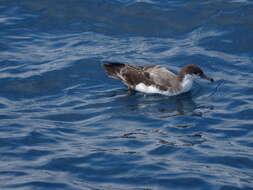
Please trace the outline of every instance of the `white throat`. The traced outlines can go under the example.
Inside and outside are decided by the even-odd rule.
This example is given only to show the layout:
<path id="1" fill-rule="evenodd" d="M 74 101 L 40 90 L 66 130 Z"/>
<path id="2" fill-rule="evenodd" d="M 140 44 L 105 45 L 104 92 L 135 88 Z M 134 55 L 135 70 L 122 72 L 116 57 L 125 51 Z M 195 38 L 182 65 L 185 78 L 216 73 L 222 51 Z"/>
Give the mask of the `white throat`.
<path id="1" fill-rule="evenodd" d="M 187 92 L 190 90 L 191 90 L 193 83 L 193 75 L 187 74 L 186 74 L 183 79 L 181 85 L 182 89 L 182 93 Z"/>

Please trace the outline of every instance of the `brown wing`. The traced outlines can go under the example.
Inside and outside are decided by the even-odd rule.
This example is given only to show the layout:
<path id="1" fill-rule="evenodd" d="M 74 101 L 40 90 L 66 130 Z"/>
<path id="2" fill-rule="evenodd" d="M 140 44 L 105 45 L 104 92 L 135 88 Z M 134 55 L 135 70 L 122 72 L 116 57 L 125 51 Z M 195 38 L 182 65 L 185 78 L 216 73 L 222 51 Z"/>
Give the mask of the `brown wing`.
<path id="1" fill-rule="evenodd" d="M 160 66 L 147 66 L 143 68 L 144 71 L 149 73 L 150 80 L 152 80 L 155 85 L 159 87 L 160 87 L 160 89 L 163 90 L 167 90 L 170 88 L 176 88 L 178 85 L 177 75 L 169 71 L 164 67 Z M 162 86 L 162 88 L 164 89 L 162 89 L 161 88 Z"/>
<path id="2" fill-rule="evenodd" d="M 142 83 L 144 83 L 146 85 L 152 85 L 153 83 L 150 79 L 149 73 L 144 71 L 142 67 L 126 65 L 121 71 L 120 73 L 124 82 L 131 88 L 134 88 L 137 84 Z"/>
<path id="3" fill-rule="evenodd" d="M 151 85 L 155 86 L 161 90 L 167 90 L 173 87 L 175 88 L 177 85 L 177 76 L 163 67 L 159 66 L 134 66 L 123 64 L 109 63 L 104 65 L 107 71 L 107 72 L 111 77 L 122 80 L 128 87 L 134 89 L 137 84 L 142 83 L 143 83 L 148 86 Z"/>

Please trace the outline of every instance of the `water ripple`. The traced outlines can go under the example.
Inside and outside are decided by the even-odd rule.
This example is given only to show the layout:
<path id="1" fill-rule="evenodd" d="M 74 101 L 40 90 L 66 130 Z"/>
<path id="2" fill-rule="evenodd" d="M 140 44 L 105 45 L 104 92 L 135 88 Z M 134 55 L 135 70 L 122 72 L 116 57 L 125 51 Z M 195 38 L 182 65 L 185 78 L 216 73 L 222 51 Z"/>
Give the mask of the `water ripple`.
<path id="1" fill-rule="evenodd" d="M 0 82 L 1 86 L 0 95 L 0 182 L 0 189 L 92 189 L 96 190 L 105 189 L 159 190 L 164 189 L 217 189 L 221 190 L 234 189 L 253 189 L 252 130 L 253 99 L 252 76 L 252 3 L 246 0 L 216 1 L 190 1 L 116 0 L 110 1 L 90 0 L 60 1 L 12 1 L 2 0 L 0 4 Z M 176 72 L 185 64 L 196 64 L 202 67 L 206 73 L 214 78 L 215 82 L 211 84 L 198 80 L 191 92 L 175 97 L 167 97 L 159 95 L 146 95 L 139 93 L 129 95 L 124 85 L 107 77 L 100 63 L 106 60 L 141 65 L 150 65 L 157 64 L 168 67 Z"/>

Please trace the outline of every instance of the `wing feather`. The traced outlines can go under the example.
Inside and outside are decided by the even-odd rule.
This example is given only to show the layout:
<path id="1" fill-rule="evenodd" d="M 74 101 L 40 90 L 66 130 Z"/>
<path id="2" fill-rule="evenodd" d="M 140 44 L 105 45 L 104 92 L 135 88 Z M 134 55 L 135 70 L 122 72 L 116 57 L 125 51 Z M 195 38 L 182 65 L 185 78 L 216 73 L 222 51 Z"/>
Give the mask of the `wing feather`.
<path id="1" fill-rule="evenodd" d="M 145 71 L 149 73 L 151 79 L 156 85 L 165 87 L 169 88 L 178 86 L 178 84 L 177 75 L 169 71 L 164 67 L 160 66 L 156 66 L 150 67 L 150 66 L 145 68 Z"/>
<path id="2" fill-rule="evenodd" d="M 169 71 L 164 67 L 155 65 L 147 66 L 138 66 L 126 65 L 125 63 L 125 66 L 121 68 L 120 72 L 118 74 L 117 72 L 117 77 L 123 81 L 128 87 L 134 89 L 136 85 L 142 83 L 148 86 L 152 85 L 160 89 L 165 91 L 171 88 L 175 88 L 174 89 L 178 87 L 178 84 L 177 75 Z"/>

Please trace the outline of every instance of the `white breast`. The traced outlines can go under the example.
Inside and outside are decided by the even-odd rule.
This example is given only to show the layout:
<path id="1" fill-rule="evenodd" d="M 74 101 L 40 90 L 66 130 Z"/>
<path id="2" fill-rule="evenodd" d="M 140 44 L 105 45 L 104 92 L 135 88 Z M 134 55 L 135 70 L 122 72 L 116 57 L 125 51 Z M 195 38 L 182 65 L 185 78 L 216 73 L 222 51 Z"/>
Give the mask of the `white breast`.
<path id="1" fill-rule="evenodd" d="M 188 74 L 186 75 L 185 75 L 181 84 L 182 90 L 181 88 L 181 93 L 188 92 L 190 90 L 191 90 L 193 83 L 193 76 Z"/>

